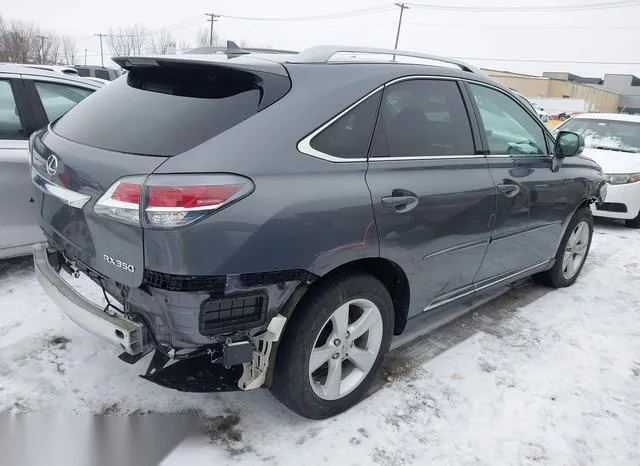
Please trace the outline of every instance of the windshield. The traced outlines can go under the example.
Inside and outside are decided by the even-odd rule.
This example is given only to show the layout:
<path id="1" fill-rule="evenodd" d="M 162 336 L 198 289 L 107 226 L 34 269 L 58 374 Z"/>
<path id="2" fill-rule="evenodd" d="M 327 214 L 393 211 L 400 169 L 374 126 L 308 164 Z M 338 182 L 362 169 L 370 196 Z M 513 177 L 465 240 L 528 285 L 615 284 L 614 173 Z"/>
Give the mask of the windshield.
<path id="1" fill-rule="evenodd" d="M 621 151 L 623 152 L 640 153 L 640 123 L 623 121 L 618 121 L 594 119 L 574 118 L 565 123 L 559 130 L 575 132 L 584 136 L 586 147 Z"/>

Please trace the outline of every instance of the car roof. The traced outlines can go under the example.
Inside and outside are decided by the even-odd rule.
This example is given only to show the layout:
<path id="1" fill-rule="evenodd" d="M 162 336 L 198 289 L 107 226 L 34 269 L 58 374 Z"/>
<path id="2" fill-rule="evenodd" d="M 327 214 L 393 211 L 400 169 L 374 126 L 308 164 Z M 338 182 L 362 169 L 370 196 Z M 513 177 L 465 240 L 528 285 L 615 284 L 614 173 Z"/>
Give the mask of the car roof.
<path id="1" fill-rule="evenodd" d="M 489 77 L 486 73 L 468 64 L 452 59 L 421 53 L 398 50 L 348 46 L 315 46 L 297 53 L 289 51 L 275 50 L 271 53 L 265 49 L 242 49 L 231 43 L 232 47 L 204 47 L 191 50 L 184 54 L 174 55 L 153 55 L 112 57 L 113 61 L 125 69 L 131 69 L 140 66 L 155 66 L 158 62 L 173 63 L 213 64 L 251 71 L 261 71 L 287 76 L 286 67 L 309 66 L 330 66 L 344 69 L 348 68 L 353 72 L 362 67 L 363 72 L 388 72 L 393 69 L 396 77 L 415 75 L 426 75 L 463 78 L 489 83 L 504 90 L 508 89 Z M 333 59 L 341 55 L 342 59 Z"/>
<path id="2" fill-rule="evenodd" d="M 584 113 L 573 116 L 572 119 L 596 119 L 601 120 L 620 121 L 633 122 L 640 123 L 640 115 L 625 114 L 615 113 Z"/>
<path id="3" fill-rule="evenodd" d="M 59 71 L 63 72 L 66 71 L 71 71 L 75 74 L 77 74 L 77 69 L 73 67 L 69 66 L 61 65 L 51 65 L 31 64 L 20 64 L 20 66 L 44 70 Z"/>
<path id="4" fill-rule="evenodd" d="M 53 77 L 57 79 L 65 80 L 79 84 L 85 85 L 90 87 L 99 88 L 100 86 L 96 83 L 88 81 L 83 78 L 76 75 L 67 74 L 38 68 L 9 63 L 0 63 L 0 73 L 22 75 L 46 77 Z"/>

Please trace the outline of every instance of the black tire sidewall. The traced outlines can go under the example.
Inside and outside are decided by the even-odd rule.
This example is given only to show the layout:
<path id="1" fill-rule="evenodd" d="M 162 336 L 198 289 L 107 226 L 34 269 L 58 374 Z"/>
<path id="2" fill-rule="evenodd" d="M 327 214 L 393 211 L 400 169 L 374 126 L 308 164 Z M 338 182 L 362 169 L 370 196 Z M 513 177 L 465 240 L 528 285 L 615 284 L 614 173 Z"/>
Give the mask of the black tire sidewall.
<path id="1" fill-rule="evenodd" d="M 286 328 L 283 340 L 278 350 L 274 371 L 274 381 L 271 390 L 278 399 L 295 412 L 310 419 L 323 419 L 347 410 L 363 398 L 379 371 L 385 355 L 389 351 L 394 325 L 394 313 L 392 300 L 386 288 L 380 281 L 369 275 L 363 274 L 352 274 L 329 280 L 310 292 L 294 312 L 292 317 Z M 383 333 L 381 345 L 377 358 L 368 374 L 356 389 L 341 399 L 328 401 L 322 399 L 315 394 L 309 380 L 308 369 L 310 354 L 317 337 L 332 313 L 342 304 L 356 298 L 368 299 L 376 305 L 381 313 L 383 324 Z"/>

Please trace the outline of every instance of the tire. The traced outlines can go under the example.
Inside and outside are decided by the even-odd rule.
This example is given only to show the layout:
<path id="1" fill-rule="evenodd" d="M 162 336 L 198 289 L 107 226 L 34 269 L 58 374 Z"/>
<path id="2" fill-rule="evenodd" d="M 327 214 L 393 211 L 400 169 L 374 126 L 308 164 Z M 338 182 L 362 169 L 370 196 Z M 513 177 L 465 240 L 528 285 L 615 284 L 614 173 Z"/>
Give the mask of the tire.
<path id="1" fill-rule="evenodd" d="M 393 302 L 387 289 L 379 280 L 367 274 L 353 273 L 330 279 L 311 290 L 295 311 L 287 327 L 276 357 L 273 382 L 271 390 L 275 397 L 295 413 L 310 419 L 324 419 L 345 411 L 356 404 L 364 397 L 378 373 L 391 342 L 394 324 L 394 313 Z M 373 326 L 359 338 L 353 338 L 346 330 L 356 333 L 355 324 L 366 311 L 369 318 L 359 321 Z M 329 371 L 335 376 L 330 380 L 336 380 L 339 366 L 342 381 L 338 387 L 330 383 Z M 311 374 L 309 370 L 314 347 L 314 364 L 318 367 Z M 360 367 L 356 365 L 351 358 L 359 354 Z M 346 303 L 353 303 L 346 312 Z M 370 357 L 360 360 L 364 353 Z M 362 369 L 370 365 L 368 372 Z M 335 328 L 333 322 L 338 324 Z"/>
<path id="2" fill-rule="evenodd" d="M 625 222 L 626 227 L 636 229 L 640 228 L 640 212 L 635 218 L 627 220 Z"/>
<path id="3" fill-rule="evenodd" d="M 534 281 L 540 284 L 556 288 L 568 287 L 574 284 L 580 274 L 588 255 L 590 249 L 593 232 L 593 218 L 589 208 L 581 208 L 574 215 L 569 224 L 556 253 L 555 262 L 552 268 L 547 271 L 537 274 L 533 276 Z M 578 242 L 571 246 L 571 250 L 567 249 L 569 245 L 569 241 L 576 232 L 580 225 L 584 225 L 587 231 L 582 230 Z M 576 259 L 579 254 L 575 251 L 580 251 L 584 253 L 579 264 L 572 262 L 565 265 L 566 253 L 571 253 L 572 261 Z M 573 265 L 571 269 L 567 268 Z"/>

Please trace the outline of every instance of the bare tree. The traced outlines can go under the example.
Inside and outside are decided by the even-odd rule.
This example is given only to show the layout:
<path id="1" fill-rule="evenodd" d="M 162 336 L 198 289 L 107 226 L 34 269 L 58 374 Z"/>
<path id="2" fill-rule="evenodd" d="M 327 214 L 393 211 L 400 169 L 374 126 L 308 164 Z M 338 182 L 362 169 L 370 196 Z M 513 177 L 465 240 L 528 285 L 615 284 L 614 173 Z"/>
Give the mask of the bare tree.
<path id="1" fill-rule="evenodd" d="M 211 32 L 209 28 L 203 28 L 198 31 L 195 39 L 196 47 L 204 47 L 209 45 L 210 36 Z M 215 30 L 213 30 L 213 37 L 212 46 L 216 46 L 218 43 L 219 37 Z"/>
<path id="2" fill-rule="evenodd" d="M 40 28 L 35 30 L 33 45 L 34 55 L 39 64 L 56 64 L 59 62 L 60 54 L 60 41 L 54 32 L 41 30 Z"/>
<path id="3" fill-rule="evenodd" d="M 150 52 L 154 54 L 167 54 L 173 51 L 175 52 L 176 47 L 175 42 L 170 34 L 171 33 L 163 30 L 157 38 L 153 37 L 150 42 L 149 47 Z"/>
<path id="4" fill-rule="evenodd" d="M 188 51 L 193 48 L 193 47 L 190 41 L 186 40 L 182 40 L 178 43 L 177 47 L 177 51 L 183 53 Z"/>
<path id="5" fill-rule="evenodd" d="M 140 24 L 138 24 L 125 28 L 120 28 L 116 30 L 110 29 L 107 39 L 107 42 L 113 54 L 122 56 L 129 55 L 140 55 L 145 47 L 149 35 L 147 30 Z"/>
<path id="6" fill-rule="evenodd" d="M 64 36 L 61 42 L 63 59 L 67 65 L 75 65 L 78 58 L 78 53 L 75 40 L 70 37 Z"/>
<path id="7" fill-rule="evenodd" d="M 0 38 L 0 56 L 2 60 L 18 63 L 27 63 L 34 60 L 35 56 L 35 36 L 37 32 L 35 28 L 32 24 L 19 21 L 12 21 L 8 23 L 3 23 L 3 27 L 2 34 Z"/>

